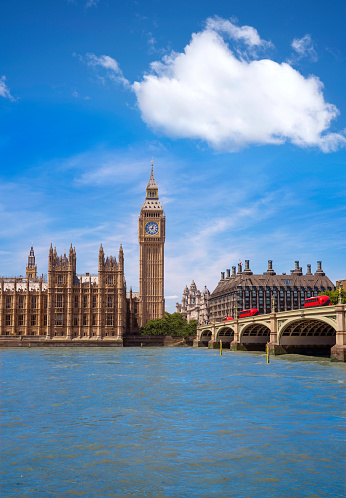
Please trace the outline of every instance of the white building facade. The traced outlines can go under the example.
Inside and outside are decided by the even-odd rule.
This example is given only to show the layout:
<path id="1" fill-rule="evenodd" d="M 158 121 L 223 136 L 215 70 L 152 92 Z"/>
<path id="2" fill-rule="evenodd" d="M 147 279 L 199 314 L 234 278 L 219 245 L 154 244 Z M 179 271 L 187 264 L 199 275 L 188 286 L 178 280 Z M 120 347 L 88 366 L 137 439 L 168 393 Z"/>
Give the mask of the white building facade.
<path id="1" fill-rule="evenodd" d="M 181 304 L 176 303 L 176 312 L 181 313 L 183 317 L 189 322 L 192 320 L 196 320 L 200 326 L 208 323 L 209 319 L 209 301 L 210 293 L 206 286 L 204 288 L 202 291 L 199 291 L 194 281 L 193 280 L 189 288 L 186 286 L 184 290 L 182 299 Z"/>

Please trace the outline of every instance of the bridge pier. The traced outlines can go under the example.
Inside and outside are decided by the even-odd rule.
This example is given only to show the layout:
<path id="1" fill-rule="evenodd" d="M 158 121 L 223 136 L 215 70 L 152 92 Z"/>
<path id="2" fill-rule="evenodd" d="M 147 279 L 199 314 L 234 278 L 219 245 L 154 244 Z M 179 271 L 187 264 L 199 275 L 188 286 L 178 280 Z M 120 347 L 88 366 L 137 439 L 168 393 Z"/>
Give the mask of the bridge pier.
<path id="1" fill-rule="evenodd" d="M 230 350 L 233 351 L 247 351 L 246 347 L 242 344 L 240 342 L 232 341 L 230 345 Z"/>
<path id="2" fill-rule="evenodd" d="M 220 341 L 214 341 L 212 338 L 208 343 L 208 349 L 219 349 L 220 347 Z"/>
<path id="3" fill-rule="evenodd" d="M 204 343 L 202 342 L 204 341 L 199 341 L 197 338 L 193 340 L 193 346 L 194 348 L 205 347 Z"/>
<path id="4" fill-rule="evenodd" d="M 270 313 L 270 342 L 266 344 L 269 349 L 269 353 L 272 355 L 279 355 L 286 354 L 286 350 L 279 344 L 278 343 L 278 332 L 277 319 L 277 315 L 275 312 L 271 312 L 273 313 Z"/>
<path id="5" fill-rule="evenodd" d="M 267 342 L 267 346 L 269 349 L 269 354 L 272 355 L 276 356 L 277 355 L 287 354 L 287 352 L 284 348 L 284 347 L 276 343 L 269 342 L 268 344 Z"/>
<path id="6" fill-rule="evenodd" d="M 219 342 L 216 342 L 216 329 L 215 324 L 214 322 L 211 328 L 212 334 L 210 341 L 208 343 L 208 349 L 216 349 L 220 347 L 219 344 Z"/>
<path id="7" fill-rule="evenodd" d="M 331 349 L 331 361 L 337 361 L 346 362 L 346 323 L 345 317 L 346 305 L 342 304 L 337 304 L 339 305 L 335 305 L 336 319 L 336 344 Z"/>
<path id="8" fill-rule="evenodd" d="M 233 351 L 246 351 L 246 347 L 242 344 L 240 343 L 239 338 L 239 320 L 237 319 L 235 319 L 233 323 L 234 323 L 234 338 L 230 345 L 230 350 Z"/>

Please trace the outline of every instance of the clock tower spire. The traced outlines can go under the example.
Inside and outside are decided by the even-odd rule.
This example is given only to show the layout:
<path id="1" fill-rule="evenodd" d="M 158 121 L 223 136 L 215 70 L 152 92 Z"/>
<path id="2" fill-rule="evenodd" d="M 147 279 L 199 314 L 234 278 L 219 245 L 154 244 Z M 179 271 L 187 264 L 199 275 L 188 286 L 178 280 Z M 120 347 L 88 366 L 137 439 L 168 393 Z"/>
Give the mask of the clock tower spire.
<path id="1" fill-rule="evenodd" d="M 150 319 L 164 318 L 165 309 L 164 290 L 164 254 L 165 232 L 165 217 L 162 204 L 160 203 L 158 193 L 158 186 L 154 178 L 153 165 L 152 159 L 150 179 L 147 185 L 145 202 L 142 206 L 139 217 L 139 229 L 138 233 L 140 250 L 139 275 L 140 319 L 140 326 L 144 326 Z"/>

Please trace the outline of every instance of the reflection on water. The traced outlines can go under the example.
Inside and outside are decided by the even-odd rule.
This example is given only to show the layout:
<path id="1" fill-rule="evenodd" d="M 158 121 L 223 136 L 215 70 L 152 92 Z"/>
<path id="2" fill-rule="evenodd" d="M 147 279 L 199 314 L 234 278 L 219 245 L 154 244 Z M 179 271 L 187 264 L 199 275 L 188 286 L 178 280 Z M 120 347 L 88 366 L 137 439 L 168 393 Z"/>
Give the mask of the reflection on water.
<path id="1" fill-rule="evenodd" d="M 221 356 L 214 350 L 169 348 L 17 349 L 3 349 L 0 353 L 1 411 L 1 455 L 0 480 L 2 497 L 188 497 L 343 497 L 345 490 L 344 464 L 345 460 L 343 427 L 345 420 L 344 401 L 346 381 L 346 365 L 295 355 L 273 358 L 268 366 L 263 353 L 226 352 Z"/>

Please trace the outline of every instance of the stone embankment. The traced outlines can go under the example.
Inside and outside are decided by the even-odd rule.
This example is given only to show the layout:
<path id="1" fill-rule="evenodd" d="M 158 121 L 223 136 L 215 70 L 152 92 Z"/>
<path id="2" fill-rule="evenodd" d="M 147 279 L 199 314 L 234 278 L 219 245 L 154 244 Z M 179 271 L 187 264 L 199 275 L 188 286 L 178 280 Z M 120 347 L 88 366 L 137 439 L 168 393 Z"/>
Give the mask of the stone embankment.
<path id="1" fill-rule="evenodd" d="M 37 337 L 33 336 L 29 337 L 4 337 L 0 339 L 0 347 L 96 347 L 170 347 L 181 347 L 192 346 L 195 336 L 185 338 L 178 336 L 174 337 L 170 336 L 151 336 L 129 335 L 122 338 L 124 339 L 110 339 L 96 340 L 86 339 L 88 340 L 79 339 L 67 340 L 63 338 L 47 339 L 44 337 Z"/>

